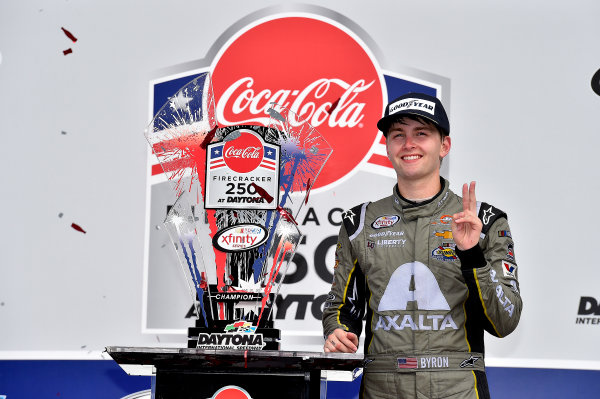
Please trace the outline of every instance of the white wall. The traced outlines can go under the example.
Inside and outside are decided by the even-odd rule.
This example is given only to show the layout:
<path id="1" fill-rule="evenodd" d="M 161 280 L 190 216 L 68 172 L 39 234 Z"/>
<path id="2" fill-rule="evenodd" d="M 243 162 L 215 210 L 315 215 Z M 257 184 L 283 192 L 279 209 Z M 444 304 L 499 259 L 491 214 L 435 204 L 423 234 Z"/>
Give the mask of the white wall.
<path id="1" fill-rule="evenodd" d="M 4 215 L 0 243 L 0 351 L 98 351 L 109 345 L 156 345 L 179 339 L 141 333 L 147 154 L 143 131 L 148 121 L 148 82 L 162 69 L 204 58 L 216 39 L 239 19 L 278 2 L 125 1 L 82 1 L 22 2 L 14 0 L 0 3 L 0 132 L 4 146 L 0 160 L 3 172 L 1 198 Z M 575 325 L 580 296 L 600 298 L 597 253 L 598 228 L 595 201 L 600 189 L 595 156 L 600 143 L 597 124 L 600 97 L 591 90 L 590 79 L 600 67 L 598 48 L 600 2 L 518 1 L 486 2 L 472 1 L 389 2 L 328 1 L 321 5 L 349 18 L 372 38 L 380 64 L 388 70 L 409 67 L 447 77 L 451 80 L 450 113 L 453 143 L 449 177 L 456 192 L 464 180 L 478 180 L 478 199 L 489 201 L 509 213 L 525 307 L 518 331 L 503 341 L 488 338 L 488 353 L 502 364 L 502 359 L 526 359 L 520 364 L 557 364 L 547 359 L 594 361 L 600 356 L 597 347 L 597 325 Z M 61 32 L 62 25 L 79 39 L 74 44 Z M 69 227 L 74 221 L 88 232 L 83 234 Z M 74 52 L 66 56 L 61 52 L 70 47 Z"/>

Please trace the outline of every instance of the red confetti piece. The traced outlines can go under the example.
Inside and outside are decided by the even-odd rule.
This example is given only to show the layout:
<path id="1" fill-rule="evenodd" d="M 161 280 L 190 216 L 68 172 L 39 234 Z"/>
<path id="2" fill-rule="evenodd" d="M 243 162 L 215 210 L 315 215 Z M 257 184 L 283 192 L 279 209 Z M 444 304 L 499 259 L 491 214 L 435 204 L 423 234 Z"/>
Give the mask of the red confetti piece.
<path id="1" fill-rule="evenodd" d="M 73 52 L 71 48 L 67 48 L 69 49 L 63 50 L 63 54 L 65 55 L 69 54 Z"/>
<path id="2" fill-rule="evenodd" d="M 71 226 L 74 229 L 85 234 L 86 234 L 86 231 L 81 227 L 77 224 L 76 223 L 72 223 Z"/>
<path id="3" fill-rule="evenodd" d="M 305 204 L 307 204 L 311 188 L 311 182 L 310 177 L 307 182 L 307 191 L 305 199 Z"/>
<path id="4" fill-rule="evenodd" d="M 290 213 L 285 209 L 280 206 L 279 206 L 276 208 L 282 217 L 283 218 L 289 222 L 293 222 L 294 224 L 298 225 L 298 224 Z"/>
<path id="5" fill-rule="evenodd" d="M 208 144 L 210 144 L 216 133 L 218 126 L 214 126 L 216 127 L 214 128 L 209 132 L 207 134 L 200 146 L 202 149 L 206 150 Z"/>
<path id="6" fill-rule="evenodd" d="M 77 40 L 77 39 L 71 32 L 67 30 L 63 27 L 61 27 L 61 28 L 67 37 L 75 43 Z"/>
<path id="7" fill-rule="evenodd" d="M 203 271 L 201 274 L 201 280 L 199 286 L 204 290 L 206 290 L 208 285 L 206 279 L 205 274 Z"/>
<path id="8" fill-rule="evenodd" d="M 258 194 L 269 203 L 270 203 L 273 201 L 273 197 L 271 195 L 270 196 L 266 190 L 259 186 L 254 183 L 251 183 L 249 186 L 254 188 L 257 193 Z"/>
<path id="9" fill-rule="evenodd" d="M 337 107 L 341 98 L 339 98 L 333 103 L 332 104 L 330 108 L 329 107 L 328 113 L 331 114 Z"/>

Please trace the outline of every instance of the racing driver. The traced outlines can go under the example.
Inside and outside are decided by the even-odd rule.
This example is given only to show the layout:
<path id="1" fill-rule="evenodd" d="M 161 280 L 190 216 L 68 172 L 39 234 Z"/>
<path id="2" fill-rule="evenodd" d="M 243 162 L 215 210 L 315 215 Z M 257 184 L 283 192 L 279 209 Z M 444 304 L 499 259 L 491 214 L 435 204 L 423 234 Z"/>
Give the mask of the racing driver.
<path id="1" fill-rule="evenodd" d="M 397 182 L 389 197 L 357 206 L 344 213 L 335 254 L 334 279 L 323 312 L 324 352 L 356 352 L 365 319 L 364 372 L 360 392 L 360 398 L 426 398 L 481 399 L 490 398 L 484 363 L 484 330 L 497 337 L 504 337 L 516 329 L 522 309 L 512 237 L 505 213 L 492 205 L 476 201 L 474 182 L 462 186 L 462 198 L 450 190 L 448 181 L 440 176 L 441 161 L 450 152 L 449 122 L 442 104 L 437 98 L 419 93 L 410 93 L 396 99 L 387 105 L 384 116 L 377 125 L 386 138 L 387 154 L 397 174 Z"/>

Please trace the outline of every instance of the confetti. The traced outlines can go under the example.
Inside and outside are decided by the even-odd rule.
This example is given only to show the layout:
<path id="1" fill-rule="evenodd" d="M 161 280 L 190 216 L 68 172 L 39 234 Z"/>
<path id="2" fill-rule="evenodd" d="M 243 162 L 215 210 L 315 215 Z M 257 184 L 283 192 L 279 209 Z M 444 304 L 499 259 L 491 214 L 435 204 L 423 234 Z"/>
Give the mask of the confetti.
<path id="1" fill-rule="evenodd" d="M 216 127 L 214 128 L 209 132 L 207 134 L 200 146 L 201 148 L 205 150 L 206 149 L 208 144 L 211 142 L 215 135 L 218 126 L 214 126 Z"/>
<path id="2" fill-rule="evenodd" d="M 254 188 L 257 193 L 269 203 L 270 203 L 273 201 L 273 197 L 272 196 L 268 194 L 266 190 L 259 186 L 254 183 L 251 183 L 249 186 Z"/>
<path id="3" fill-rule="evenodd" d="M 58 217 L 61 218 L 63 217 L 63 213 L 62 212 L 58 214 Z"/>
<path id="4" fill-rule="evenodd" d="M 75 43 L 77 40 L 77 39 L 71 32 L 67 30 L 63 27 L 61 27 L 61 28 L 67 37 Z"/>
<path id="5" fill-rule="evenodd" d="M 332 102 L 332 104 L 328 111 L 329 114 L 333 114 L 332 113 L 337 107 L 339 103 L 340 99 L 339 97 L 333 104 Z"/>
<path id="6" fill-rule="evenodd" d="M 86 231 L 81 227 L 77 224 L 76 223 L 72 223 L 71 226 L 74 229 L 85 234 L 86 234 Z"/>
<path id="7" fill-rule="evenodd" d="M 307 190 L 305 200 L 305 202 L 303 203 L 307 204 L 311 188 L 311 179 L 309 178 L 306 184 L 307 186 Z"/>
<path id="8" fill-rule="evenodd" d="M 73 52 L 71 48 L 69 48 L 63 51 L 64 56 L 65 55 L 69 54 Z"/>
<path id="9" fill-rule="evenodd" d="M 62 136 L 63 135 L 66 135 L 68 133 L 65 131 L 61 131 Z"/>

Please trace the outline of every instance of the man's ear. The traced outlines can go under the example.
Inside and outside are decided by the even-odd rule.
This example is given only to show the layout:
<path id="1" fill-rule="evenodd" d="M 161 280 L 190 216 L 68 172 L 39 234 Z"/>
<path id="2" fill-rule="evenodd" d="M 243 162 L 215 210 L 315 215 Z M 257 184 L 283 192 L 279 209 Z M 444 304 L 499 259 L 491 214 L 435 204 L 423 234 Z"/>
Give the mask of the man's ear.
<path id="1" fill-rule="evenodd" d="M 440 157 L 443 158 L 448 154 L 451 148 L 451 140 L 450 136 L 444 136 L 442 139 L 442 145 L 440 151 Z"/>

